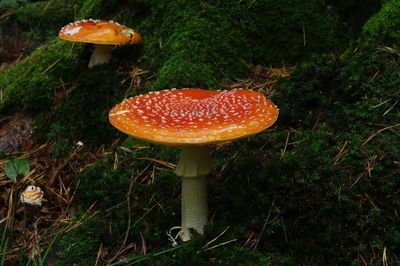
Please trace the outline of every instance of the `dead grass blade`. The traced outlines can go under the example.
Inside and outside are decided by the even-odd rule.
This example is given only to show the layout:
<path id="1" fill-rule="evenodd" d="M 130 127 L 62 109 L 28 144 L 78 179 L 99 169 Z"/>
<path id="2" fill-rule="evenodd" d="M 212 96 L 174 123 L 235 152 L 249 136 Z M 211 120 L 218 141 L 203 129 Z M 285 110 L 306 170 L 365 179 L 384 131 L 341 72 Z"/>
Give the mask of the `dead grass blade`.
<path id="1" fill-rule="evenodd" d="M 145 160 L 152 161 L 165 166 L 169 168 L 174 169 L 176 168 L 176 164 L 171 163 L 167 162 L 152 158 L 142 157 L 140 158 L 136 158 L 139 160 Z"/>
<path id="2" fill-rule="evenodd" d="M 387 130 L 389 130 L 393 128 L 398 127 L 400 126 L 400 123 L 397 124 L 383 128 L 379 130 L 373 134 L 365 141 L 361 144 L 361 148 L 364 148 L 365 145 L 381 133 Z"/>

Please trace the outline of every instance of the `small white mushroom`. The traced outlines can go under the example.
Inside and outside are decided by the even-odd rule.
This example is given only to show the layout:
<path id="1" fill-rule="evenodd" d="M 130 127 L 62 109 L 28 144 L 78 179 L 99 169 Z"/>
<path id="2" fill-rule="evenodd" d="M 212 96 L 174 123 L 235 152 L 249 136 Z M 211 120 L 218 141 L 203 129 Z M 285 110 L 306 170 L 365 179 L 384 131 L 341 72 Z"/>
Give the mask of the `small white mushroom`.
<path id="1" fill-rule="evenodd" d="M 21 194 L 20 199 L 22 203 L 24 203 L 32 205 L 36 205 L 41 206 L 44 193 L 41 189 L 40 187 L 31 185 L 32 186 L 28 186 Z"/>

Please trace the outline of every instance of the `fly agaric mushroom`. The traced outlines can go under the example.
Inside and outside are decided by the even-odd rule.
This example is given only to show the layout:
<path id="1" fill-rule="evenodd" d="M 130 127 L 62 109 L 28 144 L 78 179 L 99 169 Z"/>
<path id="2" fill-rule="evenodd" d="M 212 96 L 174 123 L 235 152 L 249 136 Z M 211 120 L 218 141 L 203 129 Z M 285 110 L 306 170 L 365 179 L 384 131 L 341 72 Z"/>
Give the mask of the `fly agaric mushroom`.
<path id="1" fill-rule="evenodd" d="M 71 23 L 61 29 L 58 36 L 62 39 L 74 42 L 92 43 L 95 47 L 94 51 L 89 62 L 89 69 L 94 66 L 108 63 L 112 57 L 111 50 L 112 45 L 133 44 L 142 42 L 142 38 L 140 34 L 129 28 L 113 21 L 109 21 L 88 19 L 89 20 L 83 20 Z"/>
<path id="2" fill-rule="evenodd" d="M 40 187 L 31 185 L 32 186 L 28 186 L 21 194 L 20 198 L 21 202 L 26 203 L 32 205 L 36 205 L 41 206 L 44 193 L 41 189 Z"/>
<path id="3" fill-rule="evenodd" d="M 191 237 L 190 228 L 200 234 L 204 234 L 204 227 L 207 222 L 207 203 L 206 176 L 212 169 L 212 165 L 208 145 L 243 138 L 260 132 L 271 126 L 276 120 L 278 116 L 278 108 L 260 93 L 251 90 L 239 89 L 223 91 L 214 91 L 188 88 L 186 89 L 175 89 L 149 93 L 126 99 L 111 110 L 109 116 L 111 124 L 121 131 L 133 137 L 153 143 L 183 147 L 175 172 L 178 176 L 182 176 L 182 215 L 180 236 L 183 241 L 188 241 Z"/>

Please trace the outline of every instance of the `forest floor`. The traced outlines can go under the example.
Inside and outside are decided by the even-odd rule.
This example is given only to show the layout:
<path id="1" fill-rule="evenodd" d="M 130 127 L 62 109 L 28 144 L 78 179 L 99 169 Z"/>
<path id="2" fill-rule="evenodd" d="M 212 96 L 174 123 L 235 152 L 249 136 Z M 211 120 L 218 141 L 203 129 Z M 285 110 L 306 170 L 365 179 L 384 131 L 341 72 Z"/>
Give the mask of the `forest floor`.
<path id="1" fill-rule="evenodd" d="M 114 140 L 112 146 L 86 147 L 85 143 L 77 142 L 66 158 L 56 159 L 52 156 L 53 143 L 37 144 L 31 132 L 35 122 L 22 112 L 2 118 L 0 122 L 0 146 L 10 153 L 13 158 L 30 160 L 30 170 L 28 174 L 19 177 L 18 183 L 11 180 L 4 172 L 8 159 L 0 160 L 0 188 L 7 192 L 0 197 L 0 204 L 6 208 L 0 208 L 0 216 L 4 217 L 0 222 L 6 224 L 4 232 L 0 232 L 5 240 L 6 229 L 14 232 L 12 245 L 2 242 L 0 246 L 6 251 L 3 261 L 8 262 L 21 260 L 21 251 L 34 261 L 42 262 L 46 260 L 48 265 L 58 265 L 55 258 L 46 258 L 53 247 L 55 240 L 62 235 L 84 224 L 87 219 L 98 214 L 90 208 L 76 221 L 76 206 L 74 202 L 74 196 L 80 184 L 71 187 L 70 182 L 74 176 L 91 166 L 100 159 L 110 155 L 111 151 L 119 140 Z M 251 65 L 249 78 L 237 80 L 224 80 L 222 85 L 230 89 L 243 88 L 260 91 L 268 97 L 280 93 L 276 88 L 280 80 L 290 77 L 289 71 L 296 67 L 288 66 L 277 68 Z M 15 64 L 27 55 L 26 51 L 33 49 L 28 39 L 21 36 L 17 38 L 8 40 L 9 44 L 1 50 L 2 57 L 8 59 L 7 65 Z M 19 185 L 24 183 L 41 184 L 40 187 L 44 194 L 42 206 L 34 206 L 21 202 L 19 195 L 24 188 Z M 106 248 L 99 246 L 98 257 L 110 262 L 118 256 L 108 252 Z M 137 71 L 133 71 L 131 77 L 138 87 L 145 85 L 138 81 Z M 130 248 L 124 241 L 118 249 L 121 253 Z M 146 158 L 150 161 L 155 161 L 174 166 L 173 162 L 162 162 L 155 158 Z M 145 247 L 142 247 L 142 254 L 146 254 Z"/>

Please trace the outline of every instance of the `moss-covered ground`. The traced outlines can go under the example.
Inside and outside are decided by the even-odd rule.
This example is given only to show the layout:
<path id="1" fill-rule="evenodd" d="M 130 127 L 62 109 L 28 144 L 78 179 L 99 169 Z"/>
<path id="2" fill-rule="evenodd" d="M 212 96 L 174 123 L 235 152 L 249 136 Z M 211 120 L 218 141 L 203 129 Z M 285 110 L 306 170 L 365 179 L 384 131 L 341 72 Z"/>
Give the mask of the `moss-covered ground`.
<path id="1" fill-rule="evenodd" d="M 19 153 L 2 152 L 1 166 L 9 159 L 23 155 L 30 160 L 33 171 L 15 184 L 0 174 L 0 230 L 0 263 L 39 263 L 45 261 L 59 265 L 122 265 L 133 263 L 148 265 L 400 265 L 400 178 L 400 90 L 400 38 L 398 30 L 400 6 L 397 1 L 375 1 L 368 7 L 360 1 L 270 1 L 155 1 L 151 0 L 111 1 L 90 0 L 80 1 L 8 1 L 0 6 L 0 31 L 3 43 L 11 25 L 16 25 L 20 33 L 7 40 L 8 44 L 19 38 L 31 41 L 26 51 L 14 50 L 11 57 L 0 51 L 3 60 L 0 71 L 0 113 L 4 118 L 19 112 L 34 119 L 33 137 L 37 150 L 23 150 Z M 153 90 L 193 86 L 212 89 L 228 88 L 242 84 L 266 93 L 280 108 L 279 120 L 271 129 L 252 137 L 212 147 L 215 168 L 208 180 L 210 216 L 205 235 L 186 243 L 174 242 L 172 228 L 180 223 L 180 180 L 172 172 L 179 155 L 179 148 L 156 145 L 125 137 L 110 126 L 107 120 L 108 110 L 125 97 Z M 88 45 L 73 44 L 55 38 L 59 29 L 72 20 L 91 17 L 115 20 L 138 30 L 144 38 L 144 44 L 115 48 L 111 64 L 88 69 L 87 65 L 92 48 Z M 37 184 L 45 189 L 47 200 L 41 210 L 31 210 L 18 202 L 18 193 L 27 184 Z M 253 69 L 281 68 L 290 64 L 290 76 L 270 82 L 268 74 Z M 364 11 L 349 12 L 361 5 Z M 39 248 L 27 251 L 22 245 Z M 77 149 L 77 141 L 85 145 Z M 274 84 L 267 91 L 265 84 Z M 37 159 L 46 156 L 46 162 Z"/>

